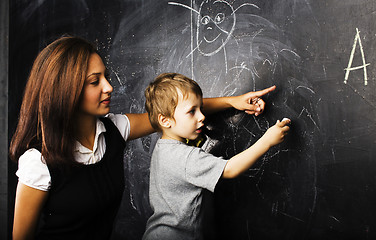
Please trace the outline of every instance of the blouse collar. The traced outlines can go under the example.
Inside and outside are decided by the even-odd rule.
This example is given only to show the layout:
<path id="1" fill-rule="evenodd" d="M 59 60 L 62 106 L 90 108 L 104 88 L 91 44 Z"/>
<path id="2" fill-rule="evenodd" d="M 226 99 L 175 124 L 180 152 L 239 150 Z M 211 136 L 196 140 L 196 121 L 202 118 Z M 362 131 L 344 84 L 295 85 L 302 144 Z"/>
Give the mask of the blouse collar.
<path id="1" fill-rule="evenodd" d="M 94 142 L 93 150 L 91 150 L 84 146 L 78 141 L 76 141 L 76 145 L 75 150 L 76 152 L 85 153 L 95 153 L 98 147 L 98 141 L 100 134 L 106 132 L 105 126 L 104 125 L 102 121 L 100 121 L 97 117 L 96 126 L 96 132 Z"/>

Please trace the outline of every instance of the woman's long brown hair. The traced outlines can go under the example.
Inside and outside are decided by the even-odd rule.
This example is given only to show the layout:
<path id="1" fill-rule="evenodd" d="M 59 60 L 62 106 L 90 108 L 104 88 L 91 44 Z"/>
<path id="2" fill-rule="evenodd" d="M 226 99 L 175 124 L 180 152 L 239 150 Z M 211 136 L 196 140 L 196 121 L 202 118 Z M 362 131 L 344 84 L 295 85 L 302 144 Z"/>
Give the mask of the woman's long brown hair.
<path id="1" fill-rule="evenodd" d="M 85 40 L 77 37 L 62 37 L 53 42 L 40 52 L 33 64 L 25 90 L 20 112 L 18 125 L 11 141 L 9 153 L 11 159 L 17 161 L 22 154 L 28 149 L 35 148 L 40 151 L 47 164 L 52 165 L 60 165 L 67 166 L 76 164 L 73 155 L 76 141 L 74 132 L 75 126 L 74 117 L 78 107 L 87 72 L 89 58 L 91 54 L 96 52 L 95 48 L 92 44 Z"/>

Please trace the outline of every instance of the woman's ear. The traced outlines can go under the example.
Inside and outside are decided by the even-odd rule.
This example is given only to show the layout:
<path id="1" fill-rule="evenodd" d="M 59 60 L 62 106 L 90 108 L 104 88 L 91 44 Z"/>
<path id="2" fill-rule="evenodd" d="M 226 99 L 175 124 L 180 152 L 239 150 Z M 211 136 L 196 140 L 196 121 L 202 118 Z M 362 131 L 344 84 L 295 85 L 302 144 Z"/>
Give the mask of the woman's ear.
<path id="1" fill-rule="evenodd" d="M 160 126 L 164 128 L 170 128 L 171 126 L 170 118 L 167 117 L 161 114 L 159 114 L 158 117 L 158 121 Z"/>

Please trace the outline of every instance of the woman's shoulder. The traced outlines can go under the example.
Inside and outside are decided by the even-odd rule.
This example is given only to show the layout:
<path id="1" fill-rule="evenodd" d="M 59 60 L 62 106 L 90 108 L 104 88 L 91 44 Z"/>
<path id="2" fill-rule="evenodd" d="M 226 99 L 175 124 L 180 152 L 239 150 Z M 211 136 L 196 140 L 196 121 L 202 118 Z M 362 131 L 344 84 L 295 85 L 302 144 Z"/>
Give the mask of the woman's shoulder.
<path id="1" fill-rule="evenodd" d="M 105 116 L 105 117 L 111 120 L 118 129 L 121 134 L 126 141 L 128 137 L 130 132 L 130 125 L 128 117 L 124 114 L 116 114 L 110 113 Z"/>
<path id="2" fill-rule="evenodd" d="M 38 150 L 34 148 L 32 148 L 27 150 L 20 156 L 19 161 L 24 162 L 24 160 L 29 159 L 27 160 L 32 160 L 36 162 L 38 162 L 41 158 L 41 152 Z"/>
<path id="3" fill-rule="evenodd" d="M 20 156 L 18 163 L 18 169 L 16 173 L 19 179 L 19 181 L 26 185 L 40 190 L 47 191 L 50 186 L 50 174 L 47 166 L 40 152 L 36 148 L 32 148 L 27 150 L 24 154 Z"/>

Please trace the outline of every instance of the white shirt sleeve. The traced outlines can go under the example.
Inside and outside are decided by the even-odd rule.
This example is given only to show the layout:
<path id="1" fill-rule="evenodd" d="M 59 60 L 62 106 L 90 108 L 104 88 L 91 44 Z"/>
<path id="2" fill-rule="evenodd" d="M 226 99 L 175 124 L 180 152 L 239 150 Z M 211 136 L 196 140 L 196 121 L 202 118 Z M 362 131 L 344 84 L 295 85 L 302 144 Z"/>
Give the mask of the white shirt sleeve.
<path id="1" fill-rule="evenodd" d="M 107 116 L 115 125 L 116 126 L 123 137 L 126 142 L 128 138 L 130 133 L 130 123 L 128 117 L 124 114 L 117 114 L 109 113 Z"/>
<path id="2" fill-rule="evenodd" d="M 20 182 L 30 187 L 44 191 L 49 191 L 51 183 L 51 179 L 49 171 L 47 166 L 42 159 L 41 154 L 38 150 L 34 149 L 29 149 L 19 158 L 18 165 L 18 169 L 16 173 L 18 177 Z"/>

